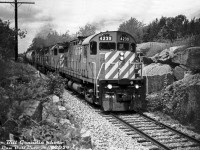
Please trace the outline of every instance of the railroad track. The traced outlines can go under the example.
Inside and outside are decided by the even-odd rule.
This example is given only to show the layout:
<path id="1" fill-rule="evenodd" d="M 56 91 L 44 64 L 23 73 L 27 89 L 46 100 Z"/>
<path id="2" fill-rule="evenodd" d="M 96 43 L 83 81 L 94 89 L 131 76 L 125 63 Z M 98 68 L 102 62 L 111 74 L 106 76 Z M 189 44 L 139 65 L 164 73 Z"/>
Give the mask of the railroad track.
<path id="1" fill-rule="evenodd" d="M 179 150 L 200 150 L 200 141 L 181 132 L 168 126 L 153 119 L 145 115 L 140 113 L 134 114 L 112 114 L 114 113 L 107 114 L 103 113 L 100 111 L 97 112 L 104 117 L 110 122 L 117 126 L 121 129 L 125 131 L 128 135 L 135 139 L 144 146 L 149 148 L 151 150 L 170 150 L 174 149 Z"/>
<path id="2" fill-rule="evenodd" d="M 96 108 L 92 105 L 90 104 L 91 107 L 99 114 L 104 117 L 110 122 L 124 131 L 128 135 L 137 140 L 137 142 L 148 148 L 150 149 L 148 150 L 200 150 L 200 141 L 177 130 L 160 122 L 141 113 L 122 114 L 112 113 L 106 113 L 102 112 L 100 108 Z M 84 101 L 84 103 L 88 105 L 88 103 L 81 98 L 79 99 Z"/>

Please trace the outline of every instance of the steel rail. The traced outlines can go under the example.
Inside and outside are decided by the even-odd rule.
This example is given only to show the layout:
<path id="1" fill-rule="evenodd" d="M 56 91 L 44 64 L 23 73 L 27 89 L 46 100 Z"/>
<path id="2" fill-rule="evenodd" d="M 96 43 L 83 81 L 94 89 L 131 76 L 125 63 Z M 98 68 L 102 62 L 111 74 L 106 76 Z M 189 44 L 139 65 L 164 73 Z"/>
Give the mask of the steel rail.
<path id="1" fill-rule="evenodd" d="M 179 135 L 184 137 L 190 140 L 191 141 L 196 142 L 194 143 L 198 143 L 198 145 L 200 145 L 200 141 L 192 137 L 177 130 L 169 126 L 157 121 L 157 120 L 154 119 L 149 117 L 144 114 L 140 113 L 137 114 L 139 114 L 143 117 L 149 120 L 162 127 L 164 127 L 168 129 L 177 134 L 179 134 Z"/>
<path id="2" fill-rule="evenodd" d="M 132 129 L 147 139 L 152 142 L 152 143 L 165 150 L 172 150 L 170 148 L 159 142 L 143 132 L 135 127 L 136 126 L 131 125 L 122 119 L 115 115 L 111 113 L 111 117 L 112 116 L 121 122 L 125 125 Z"/>

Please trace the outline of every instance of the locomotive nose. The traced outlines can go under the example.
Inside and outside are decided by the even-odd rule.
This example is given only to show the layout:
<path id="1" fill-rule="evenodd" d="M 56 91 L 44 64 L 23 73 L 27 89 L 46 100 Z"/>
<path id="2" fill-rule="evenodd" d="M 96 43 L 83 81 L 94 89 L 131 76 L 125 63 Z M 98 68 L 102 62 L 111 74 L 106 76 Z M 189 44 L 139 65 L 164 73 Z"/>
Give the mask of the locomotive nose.
<path id="1" fill-rule="evenodd" d="M 135 57 L 135 53 L 133 53 L 129 51 L 113 51 L 105 54 L 105 79 L 116 79 L 129 78 L 131 79 L 134 75 L 134 66 L 133 62 Z"/>

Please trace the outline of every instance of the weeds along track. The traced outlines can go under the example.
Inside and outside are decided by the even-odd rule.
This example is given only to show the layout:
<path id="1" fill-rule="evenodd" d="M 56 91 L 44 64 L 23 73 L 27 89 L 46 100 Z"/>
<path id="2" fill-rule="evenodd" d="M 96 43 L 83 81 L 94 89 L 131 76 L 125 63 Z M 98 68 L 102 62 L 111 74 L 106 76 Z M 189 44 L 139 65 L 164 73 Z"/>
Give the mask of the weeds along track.
<path id="1" fill-rule="evenodd" d="M 174 149 L 179 150 L 200 150 L 200 141 L 181 132 L 174 129 L 155 120 L 145 115 L 140 113 L 130 114 L 113 114 L 115 113 L 106 114 L 98 110 L 97 111 L 98 113 L 104 117 L 110 122 L 126 132 L 126 134 L 130 136 L 135 139 L 144 146 L 149 148 L 151 150 L 170 150 Z"/>

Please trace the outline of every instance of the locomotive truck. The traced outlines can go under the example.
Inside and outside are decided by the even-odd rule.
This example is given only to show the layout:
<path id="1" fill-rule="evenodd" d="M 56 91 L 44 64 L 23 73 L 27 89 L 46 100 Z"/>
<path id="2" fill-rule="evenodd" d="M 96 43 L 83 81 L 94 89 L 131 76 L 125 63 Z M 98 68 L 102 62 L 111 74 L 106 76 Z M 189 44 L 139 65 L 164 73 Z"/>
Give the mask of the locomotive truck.
<path id="1" fill-rule="evenodd" d="M 142 63 L 140 58 L 136 51 L 136 41 L 130 34 L 119 31 L 106 31 L 108 32 L 103 32 L 86 37 L 79 36 L 79 37 L 67 43 L 60 43 L 40 51 L 31 51 L 26 55 L 33 56 L 31 60 L 37 66 L 46 70 L 52 70 L 58 72 L 67 79 L 67 86 L 80 94 L 84 95 L 85 99 L 90 103 L 94 103 L 101 106 L 104 111 L 123 111 L 142 110 L 146 108 L 146 86 L 145 79 L 142 75 Z"/>

